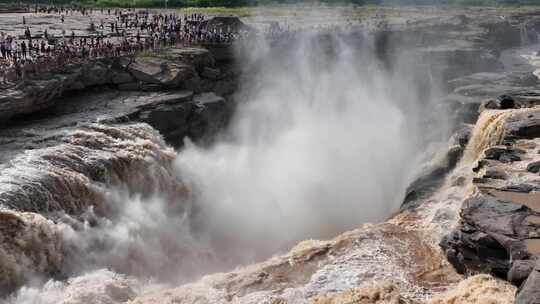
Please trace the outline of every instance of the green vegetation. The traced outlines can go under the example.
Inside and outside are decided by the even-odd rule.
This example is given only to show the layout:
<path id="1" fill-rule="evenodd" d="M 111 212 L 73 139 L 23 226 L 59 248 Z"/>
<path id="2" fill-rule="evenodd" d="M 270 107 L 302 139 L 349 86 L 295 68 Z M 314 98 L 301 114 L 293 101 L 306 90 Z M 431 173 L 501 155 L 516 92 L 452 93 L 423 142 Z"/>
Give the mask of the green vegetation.
<path id="1" fill-rule="evenodd" d="M 195 13 L 193 12 L 208 14 L 219 14 L 236 15 L 242 17 L 246 17 L 252 15 L 256 9 L 252 6 L 239 6 L 237 7 L 190 7 L 180 8 L 177 10 L 181 13 Z"/>
<path id="2" fill-rule="evenodd" d="M 106 7 L 154 7 L 163 8 L 166 6 L 170 8 L 175 7 L 181 8 L 198 7 L 210 7 L 214 8 L 219 7 L 239 7 L 248 5 L 252 1 L 238 0 L 166 0 L 108 0 L 84 0 L 85 3 L 97 6 Z M 60 2 L 65 0 L 56 0 Z"/>
<path id="3" fill-rule="evenodd" d="M 145 50 L 147 51 L 138 52 L 135 56 L 135 57 L 140 58 L 157 58 L 167 60 L 174 60 L 178 59 L 178 56 L 169 52 L 165 51 L 149 51 Z"/>

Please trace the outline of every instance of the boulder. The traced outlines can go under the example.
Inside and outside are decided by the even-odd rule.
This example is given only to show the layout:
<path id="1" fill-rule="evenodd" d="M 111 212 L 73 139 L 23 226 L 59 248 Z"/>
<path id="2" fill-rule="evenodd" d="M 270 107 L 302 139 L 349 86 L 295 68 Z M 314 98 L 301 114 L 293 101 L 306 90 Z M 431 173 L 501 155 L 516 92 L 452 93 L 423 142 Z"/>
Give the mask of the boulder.
<path id="1" fill-rule="evenodd" d="M 525 153 L 523 150 L 516 148 L 509 147 L 501 145 L 497 146 L 493 146 L 489 148 L 484 151 L 484 155 L 485 159 L 492 160 L 497 160 L 504 163 L 510 163 L 516 161 L 521 161 L 521 157 L 518 155 Z"/>
<path id="2" fill-rule="evenodd" d="M 496 170 L 487 170 L 484 175 L 483 178 L 496 179 L 504 180 L 508 178 L 508 176 L 505 172 Z"/>
<path id="3" fill-rule="evenodd" d="M 460 126 L 460 128 L 453 134 L 452 138 L 454 144 L 459 145 L 464 148 L 465 148 L 471 136 L 473 129 L 474 129 L 474 125 L 468 124 L 464 124 Z"/>
<path id="4" fill-rule="evenodd" d="M 203 48 L 198 48 L 191 47 L 185 48 L 173 49 L 168 51 L 167 56 L 175 58 L 175 60 L 188 65 L 194 66 L 197 71 L 202 72 L 205 67 L 214 67 L 215 61 L 212 55 L 208 50 Z"/>
<path id="5" fill-rule="evenodd" d="M 210 139 L 221 129 L 227 121 L 230 113 L 229 113 L 225 99 L 212 93 L 201 94 L 193 96 L 192 92 L 180 92 L 176 94 L 165 95 L 162 100 L 156 99 L 151 106 L 145 107 L 140 110 L 134 119 L 143 121 L 149 124 L 160 132 L 164 136 L 168 143 L 177 147 L 182 146 L 184 138 L 187 137 L 197 141 Z"/>
<path id="6" fill-rule="evenodd" d="M 484 101 L 481 106 L 481 108 L 486 109 L 499 109 L 500 105 L 499 104 L 496 100 L 490 99 L 491 100 Z"/>
<path id="7" fill-rule="evenodd" d="M 487 159 L 497 160 L 503 155 L 507 153 L 508 153 L 507 147 L 505 146 L 494 146 L 489 148 L 484 151 L 484 157 Z"/>
<path id="8" fill-rule="evenodd" d="M 107 84 L 111 82 L 110 75 L 110 69 L 102 63 L 96 62 L 95 64 L 85 65 L 81 70 L 79 79 L 82 84 L 86 87 L 88 87 Z"/>
<path id="9" fill-rule="evenodd" d="M 211 134 L 216 134 L 226 123 L 228 118 L 229 112 L 224 98 L 216 95 L 213 93 L 204 93 L 194 97 L 194 105 L 195 105 L 193 118 L 191 122 L 190 136 L 194 138 L 200 138 L 204 135 Z"/>
<path id="10" fill-rule="evenodd" d="M 506 153 L 502 155 L 501 155 L 499 159 L 500 162 L 505 163 L 511 163 L 515 161 L 520 161 L 521 159 L 518 155 L 511 153 Z"/>
<path id="11" fill-rule="evenodd" d="M 526 280 L 520 288 L 516 297 L 515 304 L 540 304 L 540 259 L 536 264 L 534 269 L 532 270 L 530 274 Z"/>
<path id="12" fill-rule="evenodd" d="M 531 108 L 529 109 L 524 109 L 520 111 L 513 112 L 511 116 L 506 120 L 505 126 L 507 137 L 511 136 L 511 137 L 528 139 L 540 137 L 540 108 Z"/>
<path id="13" fill-rule="evenodd" d="M 530 274 L 534 268 L 536 262 L 529 260 L 518 260 L 513 262 L 511 269 L 509 270 L 507 280 L 516 286 L 520 286 L 527 278 Z"/>
<path id="14" fill-rule="evenodd" d="M 168 61 L 160 58 L 145 57 L 138 58 L 128 66 L 129 72 L 138 80 L 145 83 L 161 85 L 168 88 L 178 88 L 182 87 L 185 81 L 194 77 L 196 74 L 192 66 L 187 64 Z"/>
<path id="15" fill-rule="evenodd" d="M 518 107 L 518 103 L 516 101 L 512 96 L 508 95 L 500 95 L 496 100 L 490 99 L 486 101 L 483 102 L 481 106 L 482 109 L 498 109 L 500 110 L 513 109 Z"/>
<path id="16" fill-rule="evenodd" d="M 516 104 L 516 101 L 511 96 L 507 95 L 502 95 L 498 97 L 499 107 L 501 109 L 510 109 L 515 108 Z"/>
<path id="17" fill-rule="evenodd" d="M 487 272 L 509 281 L 518 286 L 526 280 L 517 298 L 528 299 L 518 303 L 538 303 L 536 302 L 526 302 L 537 295 L 532 287 L 526 287 L 535 285 L 537 290 L 540 282 L 532 269 L 537 258 L 537 249 L 527 245 L 531 237 L 535 237 L 540 227 L 540 213 L 520 204 L 509 201 L 505 201 L 483 193 L 479 193 L 465 201 L 461 213 L 461 220 L 457 228 L 443 239 L 441 244 L 449 260 L 459 273 Z"/>
<path id="18" fill-rule="evenodd" d="M 534 161 L 536 162 L 529 163 L 527 166 L 526 170 L 529 172 L 536 173 L 540 172 L 540 161 Z"/>
<path id="19" fill-rule="evenodd" d="M 153 109 L 140 112 L 139 119 L 149 124 L 163 135 L 168 142 L 176 146 L 180 145 L 184 137 L 188 135 L 190 127 L 189 123 L 189 119 L 193 109 L 193 103 L 182 103 L 173 105 L 163 104 Z"/>

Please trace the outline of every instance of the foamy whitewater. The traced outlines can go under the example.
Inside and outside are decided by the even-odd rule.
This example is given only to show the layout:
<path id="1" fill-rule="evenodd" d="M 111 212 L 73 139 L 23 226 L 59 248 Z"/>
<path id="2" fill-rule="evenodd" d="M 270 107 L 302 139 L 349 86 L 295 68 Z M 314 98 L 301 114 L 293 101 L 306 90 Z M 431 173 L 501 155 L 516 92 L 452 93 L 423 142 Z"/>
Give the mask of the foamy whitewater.
<path id="1" fill-rule="evenodd" d="M 104 143 L 100 141 L 102 153 L 81 152 L 79 159 L 62 166 L 77 168 L 72 162 L 107 159 L 103 174 L 110 177 L 98 183 L 90 179 L 82 181 L 89 193 L 78 207 L 82 212 L 62 210 L 46 210 L 45 216 L 53 220 L 49 224 L 62 241 L 56 254 L 60 260 L 51 272 L 57 279 L 47 281 L 47 275 L 25 275 L 23 270 L 17 270 L 27 282 L 6 303 L 86 303 L 99 304 L 122 303 L 147 290 L 163 284 L 178 284 L 192 280 L 206 273 L 229 269 L 237 265 L 258 261 L 285 250 L 300 240 L 312 238 L 328 238 L 367 222 L 381 221 L 397 210 L 428 144 L 442 138 L 447 125 L 435 103 L 435 91 L 425 92 L 417 81 L 424 76 L 398 54 L 384 63 L 375 55 L 373 43 L 368 37 L 352 42 L 335 35 L 312 34 L 299 35 L 286 46 L 271 48 L 261 40 L 249 46 L 249 56 L 244 59 L 247 76 L 237 97 L 240 101 L 230 126 L 211 147 L 201 147 L 186 139 L 186 147 L 174 154 L 158 136 L 149 139 L 146 134 Z M 133 146 L 139 147 L 137 164 L 124 152 Z M 104 201 L 95 207 L 85 199 L 94 195 Z M 43 166 L 57 166 L 44 157 Z"/>

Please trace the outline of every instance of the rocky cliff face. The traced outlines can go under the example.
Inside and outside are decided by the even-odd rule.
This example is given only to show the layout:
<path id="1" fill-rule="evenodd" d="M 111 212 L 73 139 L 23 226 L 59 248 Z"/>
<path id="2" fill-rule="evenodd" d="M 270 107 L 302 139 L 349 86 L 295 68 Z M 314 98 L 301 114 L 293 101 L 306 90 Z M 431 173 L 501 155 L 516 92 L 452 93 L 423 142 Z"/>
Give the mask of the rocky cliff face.
<path id="1" fill-rule="evenodd" d="M 494 135 L 494 142 L 485 149 L 478 150 L 480 157 L 473 170 L 476 177 L 472 180 L 476 189 L 464 202 L 461 211 L 461 220 L 458 228 L 441 242 L 450 261 L 460 273 L 487 272 L 507 280 L 520 288 L 515 303 L 538 303 L 539 296 L 535 291 L 539 285 L 537 261 L 540 253 L 538 240 L 540 227 L 538 185 L 538 165 L 539 111 L 536 107 L 531 108 L 505 109 L 499 103 L 499 109 L 483 111 L 476 132 L 488 132 L 483 137 Z M 489 127 L 498 124 L 497 128 Z"/>
<path id="2" fill-rule="evenodd" d="M 296 303 L 336 304 L 353 303 L 512 303 L 518 285 L 517 303 L 536 303 L 540 269 L 538 265 L 540 216 L 538 203 L 540 115 L 536 105 L 539 99 L 535 92 L 538 80 L 530 71 L 500 72 L 505 66 L 497 52 L 520 43 L 536 28 L 536 16 L 530 18 L 523 37 L 513 37 L 524 30 L 511 21 L 456 16 L 440 20 L 412 23 L 406 28 L 358 39 L 372 39 L 389 61 L 393 60 L 391 42 L 416 44 L 419 56 L 410 57 L 431 72 L 422 75 L 431 81 L 446 81 L 454 119 L 477 125 L 461 124 L 445 150 L 410 187 L 402 209 L 383 223 L 366 225 L 327 241 L 306 240 L 289 251 L 257 264 L 239 267 L 227 273 L 212 274 L 188 284 L 148 289 L 128 276 L 148 271 L 153 275 L 174 274 L 181 271 L 199 273 L 214 261 L 212 254 L 182 238 L 186 211 L 194 212 L 188 202 L 190 192 L 170 167 L 176 153 L 168 145 L 181 146 L 186 136 L 204 142 L 223 128 L 229 117 L 232 102 L 220 96 L 229 96 L 236 88 L 236 69 L 217 63 L 230 55 L 230 49 L 193 49 L 173 50 L 153 56 L 98 61 L 90 65 L 69 66 L 48 80 L 29 80 L 0 93 L 0 116 L 5 119 L 48 109 L 54 114 L 46 117 L 25 117 L 24 123 L 1 129 L 0 227 L 0 290 L 7 292 L 36 277 L 64 279 L 83 251 L 91 249 L 115 261 L 119 275 L 107 270 L 93 271 L 75 279 L 47 284 L 35 299 L 55 294 L 52 303 L 87 303 L 88 299 L 99 299 L 100 303 Z M 157 236 L 150 232 L 172 224 L 159 217 L 147 227 L 128 217 L 128 227 L 118 226 L 117 210 L 124 200 L 133 203 L 127 207 L 152 219 L 160 208 L 141 209 L 126 197 L 114 198 L 113 187 L 125 187 L 139 195 L 156 192 L 185 202 L 179 210 L 166 208 L 158 211 L 173 214 L 172 231 Z M 134 243 L 118 244 L 114 234 L 133 235 Z M 479 101 L 509 91 L 514 94 L 486 102 L 481 108 Z M 89 254 L 91 262 L 100 267 L 110 267 L 98 256 Z M 84 240 L 84 247 L 65 240 L 71 233 Z M 145 255 L 145 248 L 164 246 L 156 255 Z M 175 268 L 186 260 L 202 262 Z M 478 119 L 477 108 L 486 109 Z M 69 92 L 90 94 L 70 96 Z M 123 246 L 128 250 L 114 251 Z"/>
<path id="3" fill-rule="evenodd" d="M 6 122 L 14 116 L 26 115 L 52 108 L 59 98 L 69 93 L 81 92 L 99 86 L 107 86 L 125 91 L 157 91 L 181 89 L 198 92 L 211 91 L 225 79 L 230 86 L 227 91 L 217 90 L 218 94 L 223 93 L 230 94 L 234 89 L 234 76 L 229 72 L 223 72 L 215 66 L 214 58 L 208 50 L 199 48 L 187 48 L 183 49 L 163 51 L 152 56 L 143 54 L 138 56 L 109 59 L 103 59 L 77 64 L 71 64 L 49 75 L 40 75 L 39 78 L 25 80 L 12 87 L 0 91 L 0 122 Z"/>

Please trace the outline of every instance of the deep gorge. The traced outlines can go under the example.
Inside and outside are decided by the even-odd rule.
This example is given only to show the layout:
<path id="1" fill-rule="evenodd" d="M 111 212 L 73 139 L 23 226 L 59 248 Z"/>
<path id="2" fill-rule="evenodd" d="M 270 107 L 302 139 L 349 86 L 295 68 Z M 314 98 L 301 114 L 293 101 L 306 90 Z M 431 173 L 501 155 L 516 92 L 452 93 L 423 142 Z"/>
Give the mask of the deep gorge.
<path id="1" fill-rule="evenodd" d="M 464 244 L 470 244 L 469 231 L 454 234 L 447 244 L 449 231 L 460 227 L 461 202 L 470 198 L 469 187 L 484 181 L 473 177 L 473 166 L 496 166 L 482 160 L 488 151 L 514 163 L 513 141 L 536 138 L 535 117 L 508 122 L 511 117 L 534 110 L 537 82 L 530 71 L 514 71 L 502 60 L 504 52 L 536 43 L 537 15 L 517 15 L 508 23 L 495 18 L 480 21 L 466 15 L 452 15 L 378 31 L 307 31 L 276 40 L 255 37 L 233 50 L 196 48 L 173 50 L 151 57 L 124 58 L 67 68 L 51 78 L 33 80 L 3 92 L 0 98 L 5 127 L 2 131 L 2 174 L 0 178 L 1 289 L 8 303 L 32 303 L 40 298 L 46 303 L 86 303 L 173 303 L 193 303 L 197 298 L 204 303 L 305 303 L 390 277 L 401 292 L 387 286 L 384 292 L 413 301 L 426 301 L 461 281 L 457 273 L 475 273 L 468 260 L 477 258 Z M 504 267 L 479 269 L 503 278 L 511 268 L 495 236 L 471 216 L 464 220 L 488 236 L 473 233 L 496 248 Z M 481 108 L 496 111 L 513 110 L 493 117 L 483 112 L 474 129 Z M 503 99 L 482 102 L 503 94 L 510 94 L 513 102 Z M 503 151 L 489 151 L 489 147 L 504 144 Z"/>

